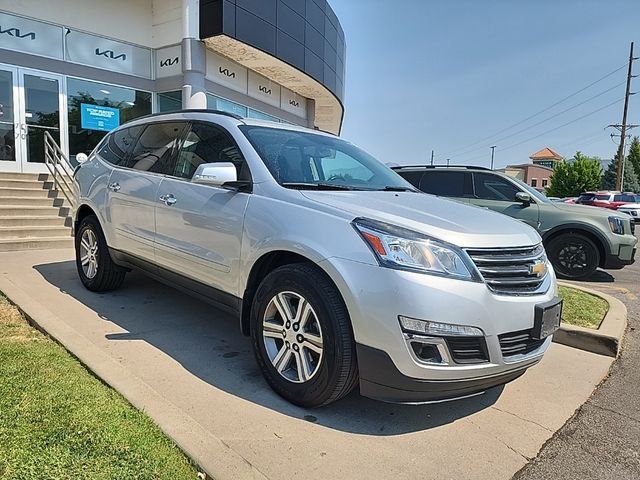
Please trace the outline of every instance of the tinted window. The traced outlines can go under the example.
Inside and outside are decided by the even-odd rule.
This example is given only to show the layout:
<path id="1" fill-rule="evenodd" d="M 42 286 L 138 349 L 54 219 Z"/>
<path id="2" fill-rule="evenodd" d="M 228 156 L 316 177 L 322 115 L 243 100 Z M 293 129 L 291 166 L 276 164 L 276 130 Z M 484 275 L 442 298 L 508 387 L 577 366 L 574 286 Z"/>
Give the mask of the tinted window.
<path id="1" fill-rule="evenodd" d="M 416 188 L 420 188 L 420 182 L 423 176 L 423 172 L 419 171 L 395 171 L 399 174 Z"/>
<path id="2" fill-rule="evenodd" d="M 103 160 L 115 165 L 121 165 L 131 150 L 138 136 L 144 127 L 142 126 L 136 126 L 119 130 L 108 136 L 99 148 L 98 153 Z"/>
<path id="3" fill-rule="evenodd" d="M 177 159 L 173 175 L 182 178 L 191 179 L 199 165 L 204 163 L 231 162 L 236 166 L 239 180 L 250 181 L 250 174 L 239 149 L 228 133 L 221 128 L 211 124 L 195 123 L 191 127 L 184 140 Z"/>
<path id="4" fill-rule="evenodd" d="M 634 203 L 635 201 L 635 196 L 630 194 L 621 194 L 619 195 L 615 195 L 613 201 L 616 202 L 625 202 Z"/>
<path id="5" fill-rule="evenodd" d="M 500 177 L 500 176 L 488 173 L 474 173 L 475 189 L 476 198 L 488 200 L 507 201 L 511 202 L 515 200 L 515 195 L 522 191 L 509 181 Z"/>
<path id="6" fill-rule="evenodd" d="M 600 195 L 595 195 L 595 200 L 608 201 L 610 200 L 610 195 L 608 194 L 598 194 Z"/>
<path id="7" fill-rule="evenodd" d="M 429 171 L 425 172 L 419 187 L 423 192 L 445 197 L 468 197 L 472 195 L 471 180 L 471 175 L 469 172 L 455 171 Z"/>
<path id="8" fill-rule="evenodd" d="M 173 170 L 172 165 L 172 159 L 175 153 L 178 140 L 184 128 L 185 124 L 180 122 L 162 122 L 148 125 L 136 143 L 132 154 L 127 161 L 125 166 L 138 170 L 166 174 L 171 174 Z"/>
<path id="9" fill-rule="evenodd" d="M 576 201 L 576 202 L 580 203 L 581 202 L 590 201 L 594 200 L 595 196 L 595 194 L 581 194 Z"/>

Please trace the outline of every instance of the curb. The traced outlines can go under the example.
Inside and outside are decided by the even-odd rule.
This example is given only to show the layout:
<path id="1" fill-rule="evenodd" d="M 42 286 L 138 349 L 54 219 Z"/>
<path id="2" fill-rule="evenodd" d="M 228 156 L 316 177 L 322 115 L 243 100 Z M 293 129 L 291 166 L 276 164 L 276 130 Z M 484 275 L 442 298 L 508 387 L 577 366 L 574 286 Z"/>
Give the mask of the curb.
<path id="1" fill-rule="evenodd" d="M 625 305 L 618 299 L 610 295 L 594 290 L 566 282 L 559 282 L 559 284 L 571 288 L 577 289 L 601 298 L 608 302 L 609 308 L 600 326 L 597 330 L 561 323 L 560 329 L 553 335 L 553 342 L 595 353 L 616 358 L 620 350 L 627 325 L 627 310 Z"/>

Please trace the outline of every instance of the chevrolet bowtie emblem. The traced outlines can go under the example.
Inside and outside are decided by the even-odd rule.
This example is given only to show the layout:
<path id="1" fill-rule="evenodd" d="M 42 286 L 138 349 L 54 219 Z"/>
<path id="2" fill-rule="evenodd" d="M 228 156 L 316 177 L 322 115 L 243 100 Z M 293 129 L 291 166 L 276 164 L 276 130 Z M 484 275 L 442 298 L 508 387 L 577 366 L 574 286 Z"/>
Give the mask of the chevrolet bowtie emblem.
<path id="1" fill-rule="evenodd" d="M 546 266 L 544 262 L 537 262 L 534 264 L 529 266 L 529 271 L 531 275 L 535 275 L 540 278 L 541 277 L 546 273 Z"/>

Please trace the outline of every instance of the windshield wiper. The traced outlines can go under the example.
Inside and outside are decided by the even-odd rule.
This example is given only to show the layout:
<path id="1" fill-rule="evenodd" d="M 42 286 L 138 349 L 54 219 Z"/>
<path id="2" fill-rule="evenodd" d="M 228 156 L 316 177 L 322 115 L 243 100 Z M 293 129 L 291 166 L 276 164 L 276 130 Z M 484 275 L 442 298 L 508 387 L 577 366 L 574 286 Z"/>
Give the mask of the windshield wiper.
<path id="1" fill-rule="evenodd" d="M 310 190 L 359 190 L 356 188 L 351 186 L 345 185 L 334 184 L 326 183 L 316 183 L 294 182 L 283 182 L 281 185 L 288 188 L 292 188 Z"/>
<path id="2" fill-rule="evenodd" d="M 385 191 L 396 192 L 415 192 L 419 191 L 414 188 L 410 187 L 398 186 L 386 186 L 379 190 Z"/>

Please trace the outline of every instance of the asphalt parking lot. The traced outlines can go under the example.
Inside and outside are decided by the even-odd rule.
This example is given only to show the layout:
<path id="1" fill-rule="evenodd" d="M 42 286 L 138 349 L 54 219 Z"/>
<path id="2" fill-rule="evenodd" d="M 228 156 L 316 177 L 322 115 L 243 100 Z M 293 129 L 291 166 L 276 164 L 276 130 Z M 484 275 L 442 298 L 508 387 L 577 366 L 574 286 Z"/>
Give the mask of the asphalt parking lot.
<path id="1" fill-rule="evenodd" d="M 516 475 L 517 480 L 540 480 L 576 478 L 583 479 L 640 479 L 640 282 L 640 262 L 619 271 L 598 272 L 587 282 L 581 284 L 617 297 L 626 304 L 628 311 L 628 328 L 620 357 L 614 363 L 607 379 L 564 427 L 556 433 L 537 458 Z"/>
<path id="2" fill-rule="evenodd" d="M 386 404 L 365 399 L 357 393 L 323 409 L 307 410 L 293 406 L 274 394 L 265 383 L 254 360 L 249 341 L 240 334 L 236 320 L 203 303 L 138 274 L 129 275 L 122 289 L 108 294 L 94 294 L 84 289 L 78 280 L 70 249 L 0 254 L 0 289 L 103 379 L 125 395 L 135 405 L 145 411 L 217 480 L 227 478 L 355 478 L 402 478 L 509 479 L 528 462 L 588 397 L 610 368 L 611 359 L 553 343 L 543 362 L 509 385 L 466 400 L 440 404 L 416 406 Z"/>

